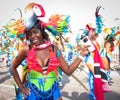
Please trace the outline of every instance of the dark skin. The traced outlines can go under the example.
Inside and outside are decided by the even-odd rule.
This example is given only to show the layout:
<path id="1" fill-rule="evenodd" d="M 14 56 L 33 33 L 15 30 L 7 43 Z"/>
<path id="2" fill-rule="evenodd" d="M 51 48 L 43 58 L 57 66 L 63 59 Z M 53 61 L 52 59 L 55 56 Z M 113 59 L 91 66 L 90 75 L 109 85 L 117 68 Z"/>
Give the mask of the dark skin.
<path id="1" fill-rule="evenodd" d="M 12 72 L 13 77 L 21 91 L 22 94 L 25 95 L 30 94 L 30 93 L 29 89 L 24 87 L 21 81 L 17 71 L 16 69 L 20 64 L 27 56 L 28 50 L 29 52 L 29 48 L 28 46 L 24 46 L 19 52 L 17 57 L 13 60 L 12 65 L 10 69 Z M 74 72 L 74 71 L 79 65 L 82 61 L 80 58 L 77 58 L 72 64 L 68 66 L 68 65 L 64 58 L 63 57 L 62 53 L 59 58 L 60 62 L 60 67 L 65 74 L 70 75 Z M 41 44 L 43 44 L 43 39 L 44 41 L 41 31 L 36 32 L 35 33 L 34 28 L 30 30 L 30 35 L 28 35 L 28 37 L 31 43 L 31 45 L 37 46 Z M 49 55 L 49 50 L 48 48 L 44 48 L 46 49 L 38 50 L 36 52 L 36 57 L 40 66 L 45 66 L 46 63 L 50 56 Z M 86 48 L 89 46 L 87 46 L 83 48 L 82 49 L 80 55 L 84 57 L 87 53 L 88 55 L 88 49 Z M 58 48 L 56 45 L 55 48 L 54 52 L 56 55 L 57 50 L 58 52 Z M 57 99 L 60 100 L 62 100 L 62 98 Z"/>

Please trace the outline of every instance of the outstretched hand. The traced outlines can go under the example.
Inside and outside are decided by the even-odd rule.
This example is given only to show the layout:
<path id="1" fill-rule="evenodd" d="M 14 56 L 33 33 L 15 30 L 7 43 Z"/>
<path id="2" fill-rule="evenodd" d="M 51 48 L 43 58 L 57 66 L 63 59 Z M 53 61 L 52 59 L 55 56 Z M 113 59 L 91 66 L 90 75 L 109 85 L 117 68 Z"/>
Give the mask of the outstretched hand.
<path id="1" fill-rule="evenodd" d="M 89 53 L 88 47 L 90 47 L 90 45 L 87 45 L 79 48 L 78 49 L 80 53 L 80 55 L 84 57 L 85 56 Z"/>

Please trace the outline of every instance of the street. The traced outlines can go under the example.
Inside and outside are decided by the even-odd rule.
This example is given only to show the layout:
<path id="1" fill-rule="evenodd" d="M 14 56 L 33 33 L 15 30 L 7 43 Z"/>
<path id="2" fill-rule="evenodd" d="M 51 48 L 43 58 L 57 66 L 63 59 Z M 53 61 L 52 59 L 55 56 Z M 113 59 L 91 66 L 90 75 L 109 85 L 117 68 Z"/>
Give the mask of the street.
<path id="1" fill-rule="evenodd" d="M 86 71 L 80 70 L 79 69 L 75 71 L 72 75 L 73 76 L 68 76 L 64 74 L 63 75 L 62 86 L 60 87 L 62 96 L 63 98 L 63 100 L 91 100 L 88 97 L 88 95 L 89 91 L 88 93 L 89 88 L 88 83 L 88 79 L 87 81 L 88 77 L 87 74 L 84 72 Z M 5 64 L 0 62 L 0 100 L 15 100 L 15 92 L 13 84 L 14 83 L 13 79 L 10 75 L 8 71 L 8 69 Z M 112 79 L 111 81 L 111 85 L 110 86 L 111 92 L 108 92 L 104 94 L 105 100 L 120 100 L 120 83 L 119 85 L 120 79 L 120 71 L 119 69 L 114 71 L 113 72 L 112 70 L 110 74 Z M 86 87 L 83 87 L 84 86 Z"/>

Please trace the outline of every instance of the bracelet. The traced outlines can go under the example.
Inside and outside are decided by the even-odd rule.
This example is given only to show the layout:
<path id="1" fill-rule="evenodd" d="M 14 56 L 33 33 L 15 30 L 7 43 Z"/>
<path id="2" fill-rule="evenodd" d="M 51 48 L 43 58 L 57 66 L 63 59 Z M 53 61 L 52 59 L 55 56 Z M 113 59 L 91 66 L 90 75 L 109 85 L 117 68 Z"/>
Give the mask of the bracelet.
<path id="1" fill-rule="evenodd" d="M 78 57 L 79 58 L 83 61 L 84 61 L 84 57 L 79 54 Z"/>

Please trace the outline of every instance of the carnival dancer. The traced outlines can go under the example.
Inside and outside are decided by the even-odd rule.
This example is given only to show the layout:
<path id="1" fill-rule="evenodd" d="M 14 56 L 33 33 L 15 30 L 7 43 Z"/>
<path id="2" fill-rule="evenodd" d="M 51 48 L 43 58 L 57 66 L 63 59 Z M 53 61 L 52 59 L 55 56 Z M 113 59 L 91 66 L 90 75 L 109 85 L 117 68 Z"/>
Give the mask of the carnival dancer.
<path id="1" fill-rule="evenodd" d="M 110 78 L 111 80 L 110 76 L 110 72 L 111 66 L 113 62 L 112 57 L 112 53 L 114 50 L 115 45 L 114 42 L 119 40 L 119 34 L 120 34 L 118 30 L 117 31 L 117 27 L 113 27 L 111 28 L 105 28 L 104 30 L 104 34 L 106 34 L 106 37 L 104 39 L 104 43 L 103 47 L 100 52 L 101 57 L 105 68 L 108 81 L 109 85 L 111 85 L 111 83 Z"/>
<path id="2" fill-rule="evenodd" d="M 90 90 L 89 97 L 93 100 L 104 100 L 104 94 L 102 93 L 107 92 L 110 90 L 104 89 L 103 88 L 103 84 L 107 83 L 107 81 L 106 74 L 104 70 L 104 66 L 98 50 L 96 45 L 95 44 L 93 40 L 93 44 L 95 48 L 95 50 L 88 55 L 87 54 L 86 60 L 86 62 L 85 60 L 87 66 L 90 70 L 89 77 L 89 82 Z"/>
<path id="3" fill-rule="evenodd" d="M 114 41 L 113 43 L 114 39 L 113 37 L 111 38 L 110 39 L 110 35 L 108 35 L 105 40 L 104 46 L 100 53 L 104 66 L 106 71 L 107 79 L 110 85 L 110 66 L 112 62 L 112 60 L 111 56 L 112 52 L 114 49 Z"/>
<path id="4" fill-rule="evenodd" d="M 88 46 L 84 46 L 86 47 L 82 48 L 82 51 L 76 60 L 70 65 L 69 66 L 63 57 L 61 52 L 56 46 L 51 43 L 49 38 L 46 32 L 45 31 L 45 27 L 41 25 L 43 25 L 41 20 L 39 20 L 34 12 L 30 10 L 27 14 L 29 13 L 29 16 L 26 17 L 24 23 L 25 21 L 25 29 L 26 39 L 30 41 L 30 42 L 29 46 L 24 46 L 19 52 L 17 57 L 13 60 L 11 68 L 10 67 L 13 77 L 17 84 L 20 89 L 21 93 L 25 95 L 27 100 L 62 100 L 58 84 L 58 71 L 57 69 L 59 68 L 65 73 L 68 75 L 72 75 L 70 74 L 78 67 L 82 60 L 85 55 L 89 53 L 88 52 L 87 47 L 90 47 Z M 25 85 L 21 82 L 20 78 L 16 69 L 21 63 L 25 58 L 27 61 L 28 68 L 27 77 L 27 81 Z"/>
<path id="5" fill-rule="evenodd" d="M 99 13 L 99 10 L 103 7 L 99 6 L 96 9 L 95 13 L 96 19 L 96 26 L 97 26 L 96 28 L 92 28 L 89 24 L 86 26 L 87 32 L 89 38 L 92 42 L 95 48 L 95 50 L 88 55 L 87 54 L 86 60 L 86 64 L 89 69 L 90 69 L 89 80 L 90 91 L 89 96 L 92 100 L 104 100 L 104 94 L 102 93 L 110 91 L 107 86 L 108 86 L 108 80 L 107 82 L 106 72 L 104 68 L 104 65 L 102 61 L 101 57 L 99 53 L 101 49 L 101 45 L 103 45 L 99 43 L 99 42 L 103 43 L 104 41 L 103 40 L 105 39 L 103 39 L 99 41 L 98 40 L 100 39 L 97 39 L 101 36 L 99 36 L 103 30 L 103 26 L 104 26 L 103 22 L 102 18 L 103 19 L 101 15 L 99 15 L 98 11 Z"/>
<path id="6" fill-rule="evenodd" d="M 90 70 L 89 75 L 89 84 L 90 90 L 89 97 L 93 100 L 104 100 L 104 98 L 103 93 L 106 92 L 110 91 L 108 87 L 107 88 L 108 84 L 106 75 L 105 66 L 104 68 L 104 63 L 101 58 L 100 54 L 99 54 L 101 47 L 98 40 L 99 34 L 96 33 L 96 29 L 92 27 L 90 26 L 92 25 L 87 24 L 86 28 L 88 33 L 86 33 L 93 44 L 95 48 L 95 50 L 94 51 L 89 53 L 86 57 L 85 61 L 86 65 L 89 69 Z M 104 73 L 103 74 L 103 76 L 101 74 L 100 74 L 101 80 L 100 78 L 95 77 L 97 76 L 96 73 L 96 69 L 95 65 L 96 67 L 96 62 L 99 63 L 99 67 L 98 65 L 99 69 L 98 67 L 100 73 Z M 97 86 L 96 83 L 95 85 L 96 81 L 95 83 L 96 79 L 98 82 Z M 100 88 L 101 93 L 98 93 L 98 91 Z M 101 79 L 104 78 L 102 77 L 104 76 L 105 79 Z M 97 80 L 98 78 L 99 80 Z M 99 83 L 99 87 L 98 85 Z"/>
<path id="7" fill-rule="evenodd" d="M 94 50 L 92 53 L 91 51 L 88 55 L 87 53 L 85 61 L 87 67 L 88 67 L 89 71 L 89 75 L 88 73 L 89 76 L 88 79 L 90 91 L 89 94 L 89 98 L 93 99 L 91 100 L 96 100 L 96 99 L 94 91 Z M 99 50 L 100 47 L 99 46 L 98 42 L 96 41 L 97 35 L 95 32 L 95 29 L 90 25 L 92 24 L 87 24 L 86 27 L 88 34 L 88 36 L 91 41 L 97 48 Z"/>

